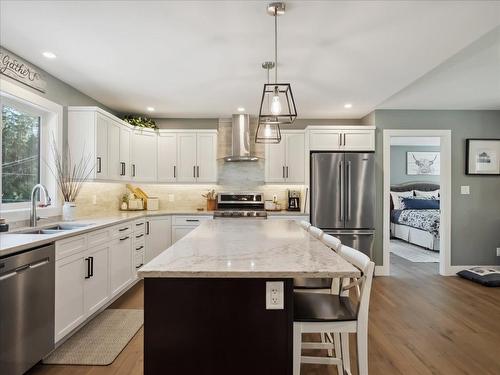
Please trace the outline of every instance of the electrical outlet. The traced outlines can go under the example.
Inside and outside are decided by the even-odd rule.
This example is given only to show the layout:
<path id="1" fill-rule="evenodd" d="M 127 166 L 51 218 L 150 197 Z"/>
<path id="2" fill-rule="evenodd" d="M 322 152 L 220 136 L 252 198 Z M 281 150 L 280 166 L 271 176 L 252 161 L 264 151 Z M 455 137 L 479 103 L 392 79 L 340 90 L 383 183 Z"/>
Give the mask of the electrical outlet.
<path id="1" fill-rule="evenodd" d="M 279 281 L 277 282 L 266 282 L 266 310 L 284 310 L 284 282 Z"/>
<path id="2" fill-rule="evenodd" d="M 500 257 L 500 247 L 499 247 L 497 248 L 496 249 L 496 255 Z"/>
<path id="3" fill-rule="evenodd" d="M 464 195 L 469 195 L 470 193 L 470 186 L 461 186 L 461 194 Z"/>
<path id="4" fill-rule="evenodd" d="M 175 198 L 174 194 L 168 194 L 168 201 L 170 202 L 174 202 L 175 200 Z"/>

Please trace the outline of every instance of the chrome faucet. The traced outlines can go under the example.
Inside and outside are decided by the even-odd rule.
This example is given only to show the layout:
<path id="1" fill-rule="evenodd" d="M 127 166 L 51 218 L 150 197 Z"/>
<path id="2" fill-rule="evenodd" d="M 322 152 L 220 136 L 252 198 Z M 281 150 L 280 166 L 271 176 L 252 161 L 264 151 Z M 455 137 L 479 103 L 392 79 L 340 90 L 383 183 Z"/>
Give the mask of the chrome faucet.
<path id="1" fill-rule="evenodd" d="M 37 208 L 36 201 L 36 192 L 39 190 L 43 191 L 46 200 L 46 204 L 42 207 L 46 207 L 51 205 L 51 199 L 48 192 L 47 188 L 43 185 L 41 184 L 36 184 L 32 190 L 31 195 L 31 201 L 30 222 L 30 226 L 32 227 L 36 227 L 37 225 L 37 221 L 41 218 L 37 216 L 36 209 Z"/>

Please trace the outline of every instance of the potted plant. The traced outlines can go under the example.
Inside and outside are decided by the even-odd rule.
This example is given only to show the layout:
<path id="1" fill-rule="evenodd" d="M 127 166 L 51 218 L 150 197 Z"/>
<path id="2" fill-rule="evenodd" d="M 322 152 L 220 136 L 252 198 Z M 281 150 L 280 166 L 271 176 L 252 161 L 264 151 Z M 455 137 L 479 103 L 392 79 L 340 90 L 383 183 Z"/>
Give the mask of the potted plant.
<path id="1" fill-rule="evenodd" d="M 70 221 L 75 220 L 76 212 L 76 200 L 80 192 L 83 185 L 88 179 L 94 168 L 91 164 L 91 155 L 83 156 L 75 163 L 73 163 L 69 147 L 67 147 L 67 158 L 65 163 L 62 155 L 58 149 L 54 139 L 53 139 L 51 144 L 52 154 L 54 162 L 54 166 L 55 170 L 49 167 L 56 180 L 64 202 L 62 211 L 63 221 Z"/>
<path id="2" fill-rule="evenodd" d="M 126 122 L 136 127 L 152 129 L 157 129 L 156 123 L 153 119 L 146 117 L 131 115 L 127 115 L 122 119 Z"/>
<path id="3" fill-rule="evenodd" d="M 217 195 L 214 189 L 207 191 L 207 194 L 203 194 L 201 195 L 207 199 L 207 211 L 214 211 L 216 208 L 216 197 Z"/>

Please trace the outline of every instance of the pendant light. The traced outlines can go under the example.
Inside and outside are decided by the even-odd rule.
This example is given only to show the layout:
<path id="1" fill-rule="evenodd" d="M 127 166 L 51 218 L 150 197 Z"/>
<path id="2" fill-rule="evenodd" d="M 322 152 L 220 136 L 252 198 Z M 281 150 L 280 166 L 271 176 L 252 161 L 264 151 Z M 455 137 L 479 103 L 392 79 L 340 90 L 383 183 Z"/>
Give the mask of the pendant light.
<path id="1" fill-rule="evenodd" d="M 297 116 L 296 108 L 290 83 L 278 83 L 278 69 L 277 46 L 277 16 L 285 14 L 285 4 L 281 2 L 275 2 L 268 5 L 267 10 L 268 14 L 273 16 L 275 21 L 274 40 L 274 51 L 275 57 L 274 66 L 275 70 L 274 79 L 274 83 L 268 83 L 264 85 L 259 114 L 259 124 L 289 124 L 293 123 Z M 266 106 L 265 102 L 270 100 L 270 106 Z"/>
<path id="2" fill-rule="evenodd" d="M 261 122 L 259 121 L 256 134 L 255 141 L 257 143 L 280 143 L 281 139 L 281 135 L 279 123 L 271 122 Z M 262 68 L 267 69 L 267 82 L 269 85 L 269 71 L 275 67 L 275 63 L 271 61 L 267 61 L 262 64 Z M 267 96 L 267 108 L 270 112 L 272 105 L 270 101 L 271 100 L 270 96 Z"/>

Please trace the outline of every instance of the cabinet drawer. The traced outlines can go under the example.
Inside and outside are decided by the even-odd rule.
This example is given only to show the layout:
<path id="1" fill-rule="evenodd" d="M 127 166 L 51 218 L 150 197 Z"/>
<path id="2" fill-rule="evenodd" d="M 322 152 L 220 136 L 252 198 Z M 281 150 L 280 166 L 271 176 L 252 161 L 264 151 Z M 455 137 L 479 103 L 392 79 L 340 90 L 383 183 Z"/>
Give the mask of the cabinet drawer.
<path id="1" fill-rule="evenodd" d="M 58 241 L 55 242 L 56 248 L 56 260 L 58 260 L 74 254 L 77 254 L 86 250 L 87 248 L 87 235 L 81 235 Z"/>
<path id="2" fill-rule="evenodd" d="M 127 235 L 130 235 L 132 231 L 132 225 L 129 221 L 129 223 L 125 223 L 111 227 L 111 237 L 114 238 L 119 237 L 123 237 Z"/>
<path id="3" fill-rule="evenodd" d="M 181 226 L 195 226 L 199 225 L 202 221 L 211 220 L 214 218 L 211 216 L 191 215 L 193 216 L 174 216 L 172 225 Z"/>
<path id="4" fill-rule="evenodd" d="M 98 230 L 89 234 L 88 235 L 88 247 L 91 248 L 102 244 L 108 242 L 111 238 L 110 228 L 106 228 L 104 229 Z"/>
<path id="5" fill-rule="evenodd" d="M 146 236 L 144 231 L 140 232 L 134 232 L 133 237 L 135 242 L 140 242 L 145 240 L 145 236 Z"/>
<path id="6" fill-rule="evenodd" d="M 141 230 L 144 231 L 145 229 L 146 224 L 145 223 L 145 219 L 142 219 L 134 221 L 133 226 L 134 224 L 134 231 L 136 232 Z"/>

